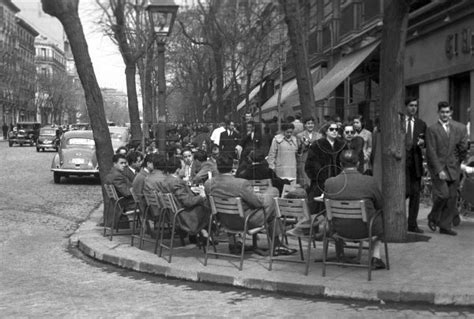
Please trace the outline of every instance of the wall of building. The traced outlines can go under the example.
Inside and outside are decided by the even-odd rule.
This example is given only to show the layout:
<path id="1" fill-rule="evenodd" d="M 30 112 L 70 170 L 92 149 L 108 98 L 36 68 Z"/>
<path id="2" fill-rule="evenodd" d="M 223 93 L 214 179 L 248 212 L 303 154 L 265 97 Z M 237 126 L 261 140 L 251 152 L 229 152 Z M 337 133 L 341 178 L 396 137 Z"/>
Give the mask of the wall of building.
<path id="1" fill-rule="evenodd" d="M 437 106 L 438 102 L 443 101 L 449 101 L 449 82 L 448 78 L 440 79 L 423 83 L 419 85 L 419 117 L 423 120 L 429 125 L 435 123 L 438 117 L 437 112 Z"/>

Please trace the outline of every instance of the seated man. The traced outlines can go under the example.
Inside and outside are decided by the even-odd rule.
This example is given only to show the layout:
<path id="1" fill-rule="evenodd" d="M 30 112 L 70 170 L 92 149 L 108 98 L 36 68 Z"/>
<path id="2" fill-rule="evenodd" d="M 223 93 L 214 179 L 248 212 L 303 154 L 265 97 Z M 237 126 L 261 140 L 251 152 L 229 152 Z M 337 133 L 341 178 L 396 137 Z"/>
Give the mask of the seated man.
<path id="1" fill-rule="evenodd" d="M 164 180 L 166 176 L 165 172 L 166 164 L 166 156 L 162 154 L 152 154 L 153 165 L 153 169 L 144 181 L 143 192 L 144 195 L 151 195 L 155 191 L 161 192 L 161 184 Z M 153 208 L 149 211 L 150 218 L 156 220 L 160 213 Z"/>
<path id="2" fill-rule="evenodd" d="M 350 150 L 343 150 L 340 155 L 340 160 L 343 170 L 339 175 L 326 180 L 325 187 L 324 197 L 329 199 L 340 200 L 365 200 L 367 216 L 368 222 L 371 218 L 377 211 L 382 209 L 383 204 L 382 195 L 377 185 L 376 179 L 372 176 L 362 175 L 357 169 L 359 164 L 359 160 L 357 151 L 349 149 Z M 339 235 L 349 238 L 362 238 L 368 236 L 368 227 L 369 223 L 365 223 L 360 220 L 344 219 L 339 219 L 333 218 L 332 225 Z M 386 266 L 380 257 L 380 249 L 381 243 L 378 239 L 374 244 L 373 253 L 373 257 L 371 261 L 373 269 L 385 269 Z M 379 236 L 383 235 L 382 218 L 375 218 L 373 225 L 373 235 Z"/>
<path id="3" fill-rule="evenodd" d="M 171 157 L 167 162 L 165 172 L 166 170 L 166 176 L 161 182 L 156 185 L 159 191 L 166 193 L 170 193 L 174 195 L 178 209 L 184 208 L 184 212 L 180 214 L 178 218 L 179 228 L 192 236 L 200 234 L 200 242 L 197 243 L 205 246 L 208 235 L 204 228 L 208 224 L 210 213 L 210 209 L 207 203 L 207 199 L 203 189 L 199 194 L 194 194 L 187 183 L 179 177 L 179 174 L 182 169 L 180 158 Z"/>
<path id="4" fill-rule="evenodd" d="M 113 166 L 108 174 L 105 179 L 105 184 L 111 184 L 114 186 L 118 196 L 126 199 L 121 201 L 121 205 L 124 211 L 132 210 L 136 207 L 131 193 L 129 188 L 132 188 L 132 184 L 130 180 L 124 175 L 123 171 L 127 165 L 127 161 L 125 155 L 121 154 L 114 154 L 112 159 L 113 161 Z M 112 220 L 112 216 L 109 215 L 107 219 L 107 225 L 104 226 L 111 227 Z M 117 218 L 122 212 L 115 212 Z M 118 218 L 115 221 L 118 222 Z M 117 225 L 113 225 L 114 227 Z"/>
<path id="5" fill-rule="evenodd" d="M 233 162 L 233 158 L 223 153 L 217 160 L 217 167 L 219 174 L 206 182 L 204 186 L 207 195 L 213 195 L 225 198 L 232 198 L 241 197 L 243 209 L 246 216 L 255 211 L 257 211 L 249 221 L 249 227 L 254 228 L 259 227 L 264 224 L 265 219 L 269 227 L 269 234 L 272 234 L 273 225 L 275 216 L 275 204 L 273 198 L 278 196 L 278 190 L 272 186 L 263 194 L 256 195 L 249 181 L 241 178 L 234 177 L 231 173 Z M 278 235 L 281 229 L 276 229 L 276 234 L 274 246 L 275 248 L 275 255 L 288 255 L 297 252 L 284 246 L 279 242 Z M 229 249 L 231 253 L 240 253 L 242 243 L 229 243 Z"/>
<path id="6" fill-rule="evenodd" d="M 220 153 L 219 146 L 213 145 L 211 152 L 211 156 L 207 159 L 207 158 L 204 152 L 204 156 L 200 157 L 201 150 L 195 153 L 195 160 L 201 161 L 201 169 L 196 174 L 191 183 L 195 185 L 206 182 L 205 181 L 210 177 L 218 175 L 216 160 Z"/>
<path id="7" fill-rule="evenodd" d="M 147 154 L 144 159 L 142 166 L 140 170 L 133 181 L 132 186 L 134 192 L 138 198 L 139 202 L 140 210 L 144 212 L 146 205 L 144 194 L 144 190 L 145 180 L 150 174 L 154 170 L 153 161 L 154 154 Z"/>
<path id="8" fill-rule="evenodd" d="M 126 156 L 126 157 L 128 164 L 124 169 L 123 173 L 133 184 L 133 181 L 137 174 L 142 164 L 143 160 L 143 158 L 142 153 L 135 151 L 130 151 Z"/>

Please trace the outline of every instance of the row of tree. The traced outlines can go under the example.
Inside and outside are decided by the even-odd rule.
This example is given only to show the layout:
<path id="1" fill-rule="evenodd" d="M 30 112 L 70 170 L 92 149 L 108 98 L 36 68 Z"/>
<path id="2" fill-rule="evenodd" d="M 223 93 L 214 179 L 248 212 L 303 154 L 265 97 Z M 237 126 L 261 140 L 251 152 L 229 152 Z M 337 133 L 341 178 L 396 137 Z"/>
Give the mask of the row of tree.
<path id="1" fill-rule="evenodd" d="M 208 0 L 206 6 L 199 2 L 198 9 L 181 15 L 179 19 L 181 28 L 168 49 L 173 55 L 174 65 L 170 67 L 174 72 L 173 81 L 189 94 L 199 93 L 201 106 L 207 102 L 213 106 L 218 120 L 223 115 L 220 108 L 224 101 L 224 93 L 227 88 L 236 88 L 239 73 L 251 78 L 255 72 L 263 74 L 275 50 L 270 46 L 261 45 L 262 53 L 248 54 L 253 49 L 259 48 L 264 39 L 272 39 L 272 24 L 267 25 L 266 19 L 248 19 L 254 11 L 250 0 L 241 12 L 238 6 L 231 10 L 234 1 Z M 384 30 L 382 38 L 381 70 L 382 104 L 387 111 L 382 113 L 382 134 L 384 213 L 387 218 L 389 240 L 402 241 L 406 239 L 406 219 L 404 203 L 404 151 L 403 128 L 397 118 L 403 107 L 403 63 L 406 31 L 410 1 L 386 0 L 384 4 Z M 141 135 L 136 94 L 135 76 L 137 65 L 145 68 L 139 73 L 146 100 L 148 82 L 144 82 L 150 69 L 146 67 L 153 57 L 150 51 L 149 30 L 142 1 L 111 0 L 100 3 L 104 11 L 104 25 L 119 45 L 126 67 L 130 119 L 132 123 L 132 134 Z M 78 13 L 78 0 L 42 0 L 44 11 L 58 18 L 63 25 L 70 43 L 85 95 L 95 140 L 102 181 L 110 168 L 112 153 L 101 93 L 95 76 Z M 303 113 L 311 111 L 312 84 L 308 74 L 307 45 L 305 9 L 310 0 L 281 0 L 288 33 Z M 269 15 L 263 10 L 254 17 L 280 17 L 279 13 Z M 184 81 L 192 72 L 194 81 Z M 199 114 L 199 104 L 193 109 Z M 263 38 L 254 35 L 261 31 Z M 137 26 L 145 27 L 139 32 Z M 199 77 L 203 71 L 207 76 Z M 246 84 L 248 94 L 250 84 Z"/>

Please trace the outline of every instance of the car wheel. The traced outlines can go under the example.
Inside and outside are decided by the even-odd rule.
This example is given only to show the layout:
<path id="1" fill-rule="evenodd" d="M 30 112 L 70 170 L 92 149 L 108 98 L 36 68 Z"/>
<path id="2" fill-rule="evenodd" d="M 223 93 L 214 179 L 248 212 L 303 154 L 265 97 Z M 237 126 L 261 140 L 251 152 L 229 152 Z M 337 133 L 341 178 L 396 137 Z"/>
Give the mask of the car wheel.
<path id="1" fill-rule="evenodd" d="M 59 184 L 61 179 L 61 175 L 57 172 L 54 172 L 53 175 L 54 179 L 54 183 L 57 184 Z"/>

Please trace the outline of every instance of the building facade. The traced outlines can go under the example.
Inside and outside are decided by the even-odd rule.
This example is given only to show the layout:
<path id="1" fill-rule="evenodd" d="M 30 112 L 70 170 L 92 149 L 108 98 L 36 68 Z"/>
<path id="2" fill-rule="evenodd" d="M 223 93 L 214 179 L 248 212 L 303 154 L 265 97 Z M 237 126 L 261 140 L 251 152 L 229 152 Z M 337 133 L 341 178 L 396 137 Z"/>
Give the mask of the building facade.
<path id="1" fill-rule="evenodd" d="M 16 17 L 17 29 L 18 47 L 16 59 L 17 63 L 16 68 L 16 75 L 18 80 L 15 89 L 17 96 L 18 121 L 36 121 L 35 93 L 36 89 L 35 47 L 34 42 L 39 33 L 21 18 Z"/>
<path id="2" fill-rule="evenodd" d="M 13 85 L 16 66 L 15 60 L 15 54 L 18 47 L 17 30 L 17 25 L 15 19 L 15 14 L 21 10 L 9 0 L 0 0 L 0 99 L 2 123 L 13 124 L 17 115 L 17 112 L 14 106 L 14 96 Z"/>
<path id="3" fill-rule="evenodd" d="M 384 109 L 380 104 L 380 46 L 383 24 L 383 0 L 319 0 L 313 1 L 310 14 L 309 51 L 310 66 L 313 76 L 313 89 L 316 101 L 315 112 L 319 120 L 328 115 L 337 115 L 344 119 L 360 113 L 366 120 L 369 127 Z M 405 82 L 407 95 L 419 97 L 419 116 L 429 124 L 433 124 L 437 117 L 437 102 L 442 101 L 449 101 L 454 107 L 453 119 L 466 123 L 470 119 L 469 107 L 474 101 L 473 83 L 474 59 L 474 2 L 465 0 L 425 0 L 415 2 L 410 8 L 405 57 Z M 295 76 L 290 70 L 284 80 L 281 97 L 280 110 L 276 112 L 277 103 L 275 97 L 280 86 L 278 79 L 274 81 L 274 96 L 268 96 L 261 107 L 264 120 L 277 114 L 281 117 L 286 114 L 296 114 L 300 108 Z M 318 70 L 319 74 L 313 74 Z"/>
<path id="4" fill-rule="evenodd" d="M 39 36 L 35 42 L 36 56 L 35 62 L 37 75 L 37 82 L 36 103 L 38 119 L 43 125 L 50 124 L 64 124 L 65 109 L 64 107 L 67 91 L 68 80 L 66 70 L 66 57 L 64 51 L 57 45 L 44 36 Z"/>

